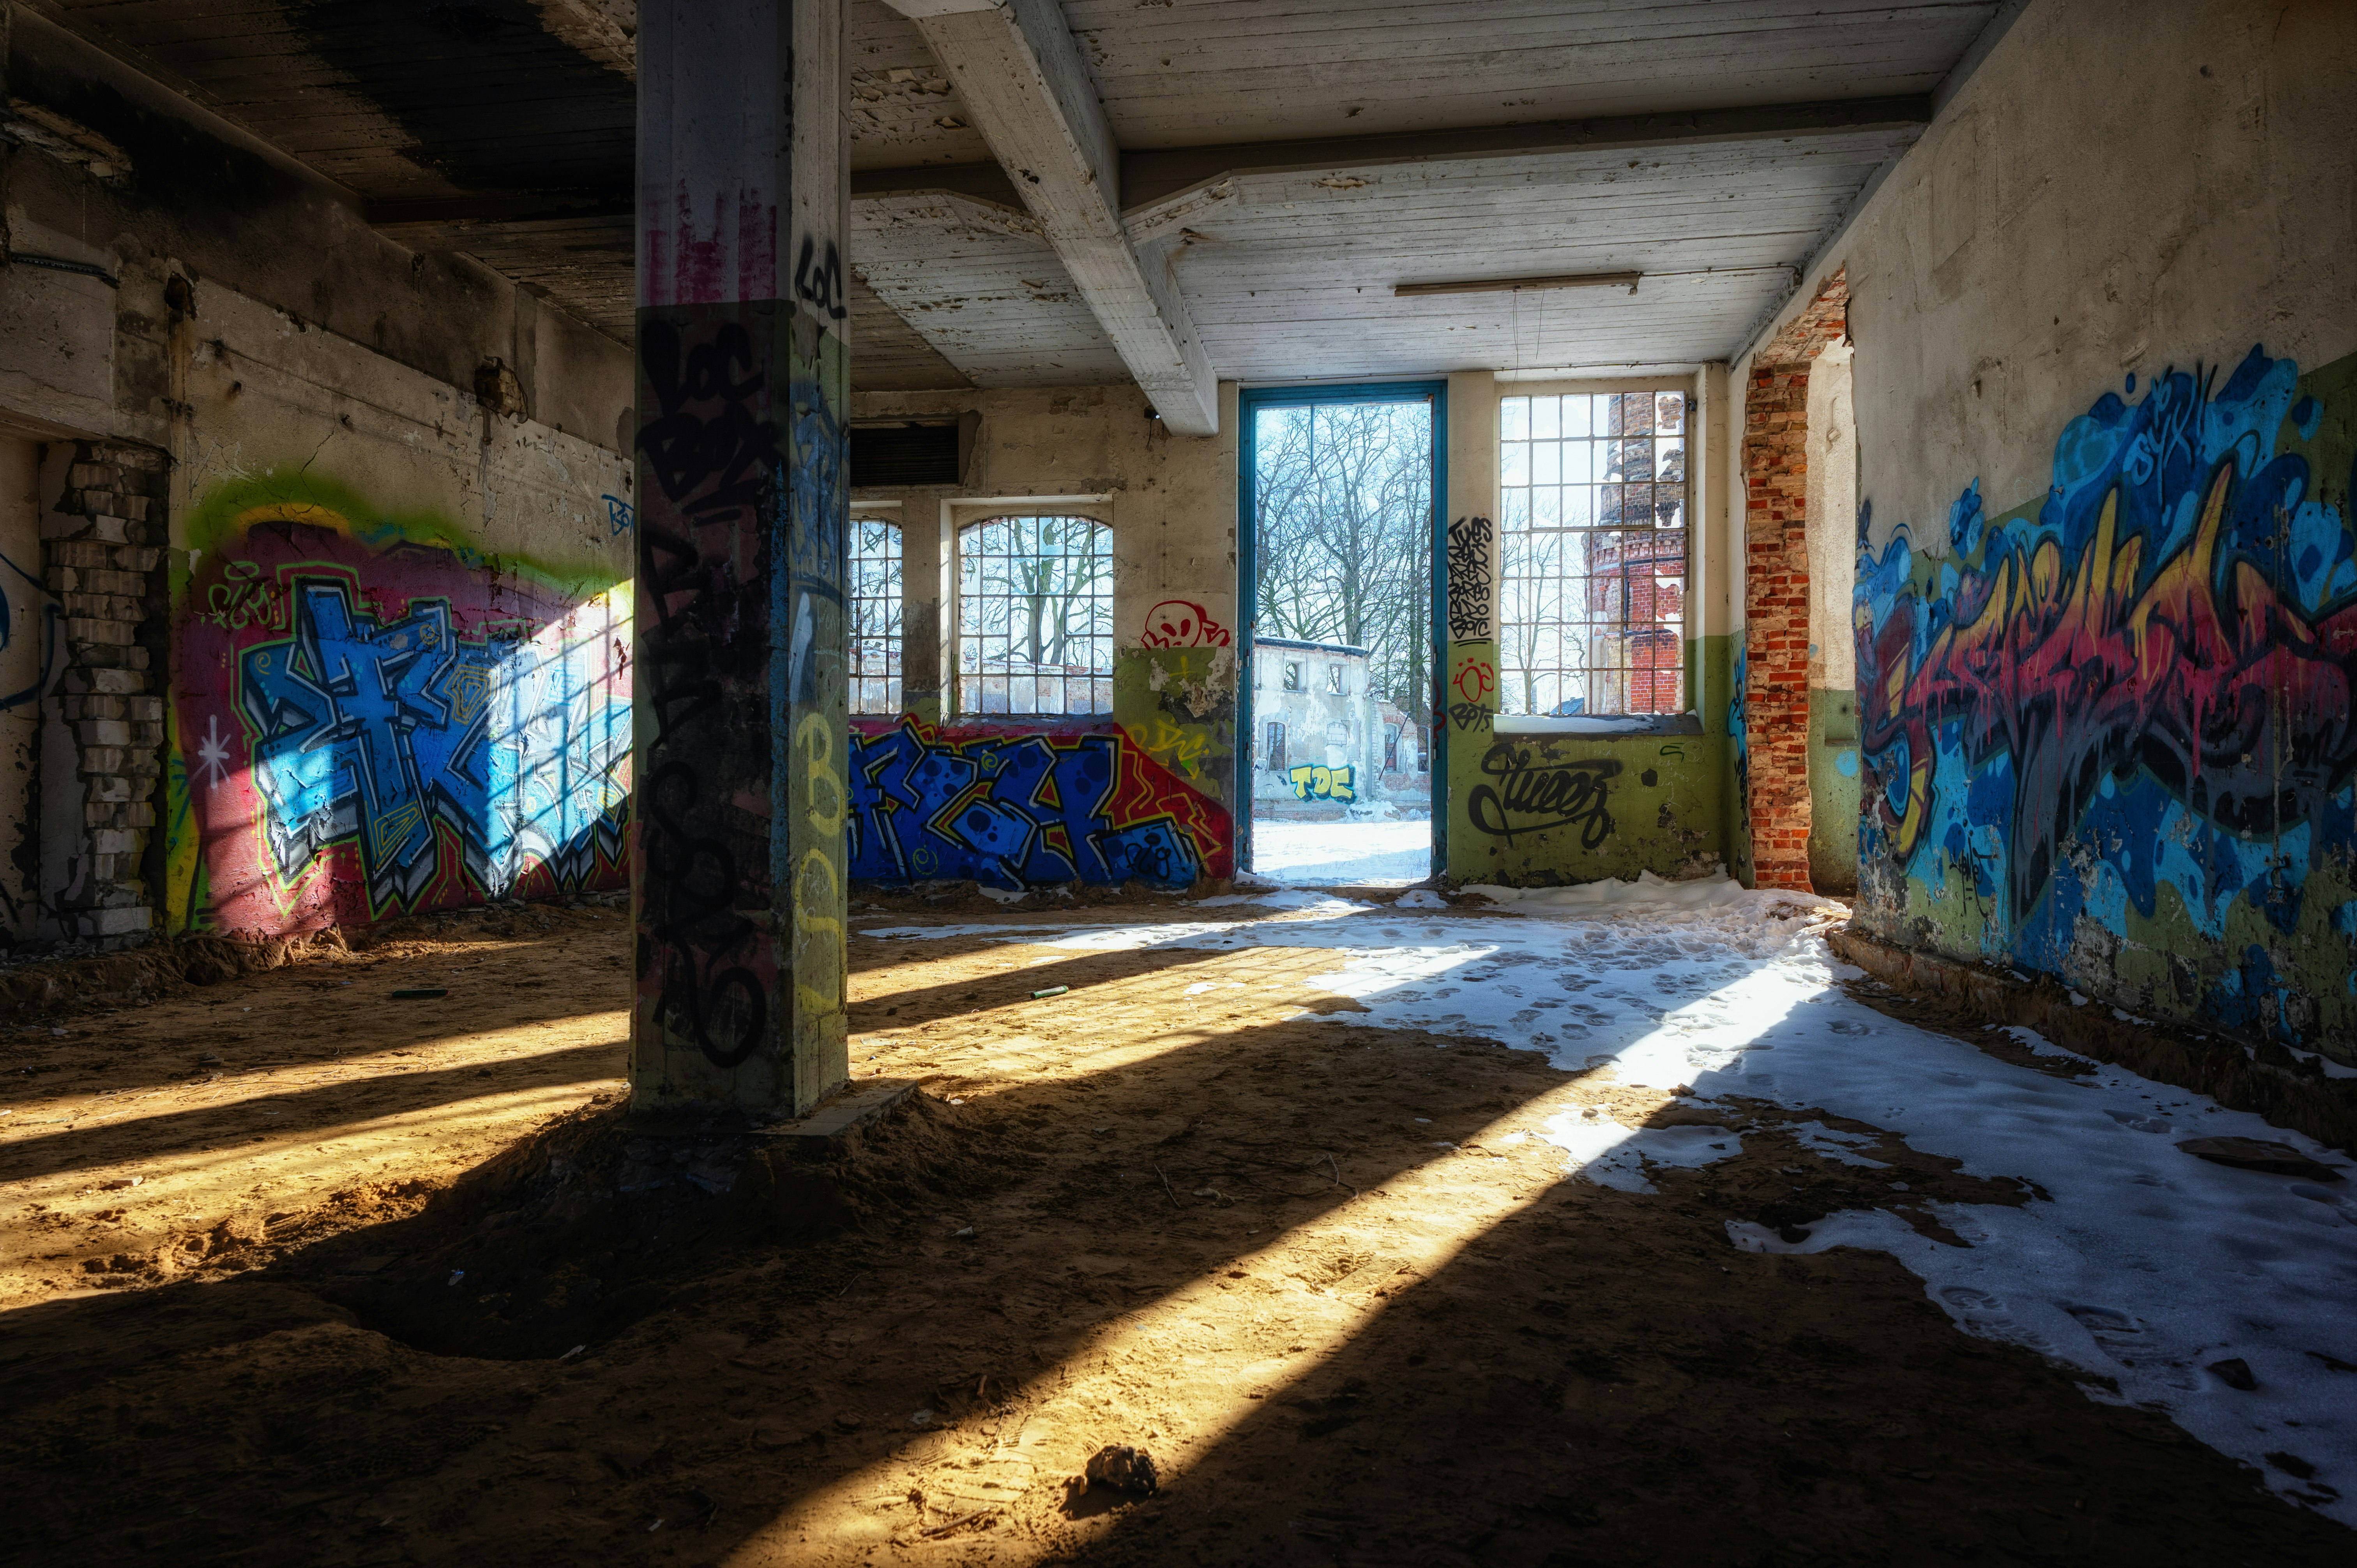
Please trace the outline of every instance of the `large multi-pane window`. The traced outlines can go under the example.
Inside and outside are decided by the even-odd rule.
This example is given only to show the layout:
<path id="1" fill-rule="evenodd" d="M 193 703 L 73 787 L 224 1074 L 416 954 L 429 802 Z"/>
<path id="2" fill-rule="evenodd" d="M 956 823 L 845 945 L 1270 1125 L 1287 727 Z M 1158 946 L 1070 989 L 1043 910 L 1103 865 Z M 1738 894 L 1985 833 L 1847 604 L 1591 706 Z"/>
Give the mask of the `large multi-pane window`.
<path id="1" fill-rule="evenodd" d="M 1505 397 L 1501 403 L 1501 516 L 1498 546 L 1499 685 L 1502 714 L 1559 716 L 1684 712 L 1684 628 L 1686 566 L 1685 398 L 1682 392 L 1663 390 L 1624 393 Z"/>
<path id="2" fill-rule="evenodd" d="M 903 564 L 902 531 L 898 522 L 856 514 L 850 523 L 852 547 L 848 575 L 850 711 L 855 714 L 898 714 L 902 706 Z"/>
<path id="3" fill-rule="evenodd" d="M 1082 517 L 1019 516 L 988 519 L 963 526 L 958 533 L 958 671 L 960 712 L 985 714 L 1101 714 L 1112 712 L 1113 615 L 1112 531 L 1109 525 Z"/>

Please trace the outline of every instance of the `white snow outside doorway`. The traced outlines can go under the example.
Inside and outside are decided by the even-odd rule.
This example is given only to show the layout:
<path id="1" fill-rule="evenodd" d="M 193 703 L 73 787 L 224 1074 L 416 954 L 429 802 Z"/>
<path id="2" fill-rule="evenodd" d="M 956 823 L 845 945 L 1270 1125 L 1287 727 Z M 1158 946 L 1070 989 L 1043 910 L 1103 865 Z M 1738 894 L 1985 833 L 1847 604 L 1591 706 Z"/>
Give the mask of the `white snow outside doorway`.
<path id="1" fill-rule="evenodd" d="M 1257 821 L 1252 824 L 1252 870 L 1271 881 L 1292 886 L 1403 886 L 1424 880 L 1431 875 L 1431 825 L 1429 821 L 1333 822 Z"/>
<path id="2" fill-rule="evenodd" d="M 2191 1136 L 2264 1138 L 2346 1173 L 2350 1159 L 2299 1134 L 2188 1091 L 2097 1063 L 2063 1077 L 2013 1064 L 1875 1011 L 1845 988 L 1873 983 L 1835 960 L 1818 933 L 1842 907 L 1805 895 L 1752 892 L 1714 882 L 1618 886 L 1567 898 L 1517 899 L 1510 913 L 1469 915 L 1326 902 L 1246 917 L 1140 926 L 1035 923 L 872 928 L 862 934 L 919 940 L 962 936 L 1095 950 L 1283 945 L 1336 950 L 1340 965 L 1311 982 L 1370 1010 L 1318 1015 L 1337 1026 L 1415 1027 L 1546 1051 L 1557 1066 L 1662 1089 L 1690 1084 L 1695 1104 L 1749 1098 L 1882 1128 L 1975 1176 L 2029 1184 L 2026 1205 L 1932 1205 L 1960 1247 L 1932 1240 L 1879 1208 L 1828 1215 L 1794 1243 L 1753 1226 L 1730 1226 L 1729 1244 L 1748 1251 L 1814 1251 L 1842 1245 L 1887 1251 L 1922 1280 L 1927 1294 L 1964 1332 L 2016 1344 L 2089 1374 L 2087 1397 L 2160 1410 L 2204 1444 L 2256 1467 L 2277 1494 L 2357 1526 L 2357 1200 L 2348 1181 L 2303 1180 L 2209 1164 L 2176 1148 Z M 1688 1127 L 1644 1129 L 1562 1114 L 1533 1131 L 1566 1152 L 1566 1176 L 1641 1193 L 1654 1190 L 1647 1173 L 1735 1156 L 1743 1112 L 1730 1103 L 1727 1134 Z M 2315 1468 L 2312 1484 L 2269 1464 L 2268 1454 L 2289 1454 Z M 1825 1129 L 1823 1152 L 1840 1159 L 1857 1136 Z M 2255 1386 L 2233 1387 L 2212 1367 L 2244 1362 Z M 2033 1050 L 2076 1062 L 2031 1035 Z"/>

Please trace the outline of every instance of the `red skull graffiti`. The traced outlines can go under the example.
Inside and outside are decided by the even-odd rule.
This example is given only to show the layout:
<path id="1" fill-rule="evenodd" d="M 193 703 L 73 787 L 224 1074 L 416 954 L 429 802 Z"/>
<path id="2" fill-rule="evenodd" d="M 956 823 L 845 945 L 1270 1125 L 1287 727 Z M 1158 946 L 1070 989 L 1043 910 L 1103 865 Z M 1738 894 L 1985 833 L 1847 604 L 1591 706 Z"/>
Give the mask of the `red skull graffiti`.
<path id="1" fill-rule="evenodd" d="M 1232 634 L 1209 618 L 1201 606 L 1187 601 L 1162 601 L 1147 612 L 1140 639 L 1143 646 L 1153 648 L 1224 647 L 1232 645 Z"/>

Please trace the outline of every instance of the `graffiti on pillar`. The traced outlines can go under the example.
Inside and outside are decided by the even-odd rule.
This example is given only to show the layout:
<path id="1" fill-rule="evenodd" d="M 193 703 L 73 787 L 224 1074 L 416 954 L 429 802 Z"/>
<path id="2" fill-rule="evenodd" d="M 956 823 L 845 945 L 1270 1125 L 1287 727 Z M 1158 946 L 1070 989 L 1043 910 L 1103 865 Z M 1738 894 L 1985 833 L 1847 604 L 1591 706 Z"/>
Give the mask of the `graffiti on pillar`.
<path id="1" fill-rule="evenodd" d="M 1617 825 L 1608 808 L 1611 782 L 1622 770 L 1622 763 L 1610 757 L 1558 758 L 1545 744 L 1500 741 L 1485 751 L 1479 767 L 1484 779 L 1467 793 L 1469 821 L 1477 832 L 1512 845 L 1518 837 L 1577 828 L 1583 849 L 1595 850 L 1615 832 Z"/>
<path id="2" fill-rule="evenodd" d="M 1168 887 L 1232 875 L 1232 823 L 1225 810 L 1155 761 L 1135 739 L 1117 727 L 1082 725 L 1041 730 L 939 729 L 905 717 L 896 724 L 859 721 L 851 742 L 851 876 L 888 884 L 969 878 L 995 887 L 1139 880 Z"/>
<path id="3" fill-rule="evenodd" d="M 2124 945 L 2171 955 L 2148 1001 L 2156 1009 L 2298 1042 L 2349 1036 L 2350 862 L 2357 843 L 2351 778 L 2357 769 L 2357 538 L 2346 508 L 2357 465 L 2350 435 L 2357 359 L 2308 377 L 2255 348 L 2232 372 L 2199 368 L 2104 396 L 2061 433 L 2044 499 L 1991 520 L 1975 484 L 1952 508 L 1942 557 L 1918 556 L 1903 526 L 1878 555 L 1862 550 L 1855 599 L 1863 753 L 1870 770 L 1860 842 L 1869 918 L 1920 918 L 1954 947 L 2115 990 L 2133 983 L 2104 968 Z"/>
<path id="4" fill-rule="evenodd" d="M 847 302 L 843 280 L 844 269 L 836 243 L 831 239 L 822 243 L 813 236 L 805 234 L 802 241 L 793 279 L 796 297 L 819 315 L 838 322 L 847 317 Z"/>
<path id="5" fill-rule="evenodd" d="M 1353 765 L 1331 766 L 1321 765 L 1298 765 L 1288 768 L 1287 775 L 1296 800 L 1348 801 L 1355 800 Z"/>
<path id="6" fill-rule="evenodd" d="M 176 597 L 172 760 L 166 792 L 167 877 L 175 922 L 186 928 L 273 932 L 365 922 L 401 913 L 623 885 L 630 787 L 628 585 L 563 583 L 520 562 L 496 562 L 433 537 L 436 530 L 371 519 L 357 499 L 322 483 L 268 476 L 227 486 L 199 516 L 231 517 Z"/>
<path id="7" fill-rule="evenodd" d="M 1450 638 L 1458 640 L 1480 639 L 1489 633 L 1493 585 L 1492 571 L 1494 533 L 1491 519 L 1471 515 L 1453 521 L 1447 530 L 1446 559 L 1448 593 L 1447 618 Z"/>
<path id="8" fill-rule="evenodd" d="M 640 326 L 641 426 L 635 441 L 656 492 L 640 496 L 637 523 L 641 676 L 648 688 L 637 845 L 641 860 L 640 994 L 656 1026 L 678 1031 L 717 1067 L 739 1065 L 772 1039 L 777 957 L 766 918 L 770 908 L 769 632 L 771 608 L 770 515 L 785 499 L 777 482 L 783 461 L 767 381 L 746 326 L 726 317 L 683 323 L 651 317 Z"/>
<path id="9" fill-rule="evenodd" d="M 1177 649 L 1204 647 L 1228 648 L 1232 642 L 1232 633 L 1209 617 L 1202 606 L 1185 601 L 1168 600 L 1157 604 L 1147 612 L 1140 637 L 1141 646 L 1157 649 Z"/>

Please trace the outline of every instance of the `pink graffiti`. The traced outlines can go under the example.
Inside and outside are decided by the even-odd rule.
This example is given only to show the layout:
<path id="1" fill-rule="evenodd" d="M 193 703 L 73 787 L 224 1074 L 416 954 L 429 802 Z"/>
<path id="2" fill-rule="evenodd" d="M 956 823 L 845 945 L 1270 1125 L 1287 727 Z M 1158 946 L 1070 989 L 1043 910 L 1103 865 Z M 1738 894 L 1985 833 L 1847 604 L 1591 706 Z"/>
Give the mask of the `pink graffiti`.
<path id="1" fill-rule="evenodd" d="M 1232 634 L 1208 617 L 1202 607 L 1187 601 L 1162 601 L 1147 612 L 1141 638 L 1142 645 L 1151 648 L 1230 647 Z"/>

